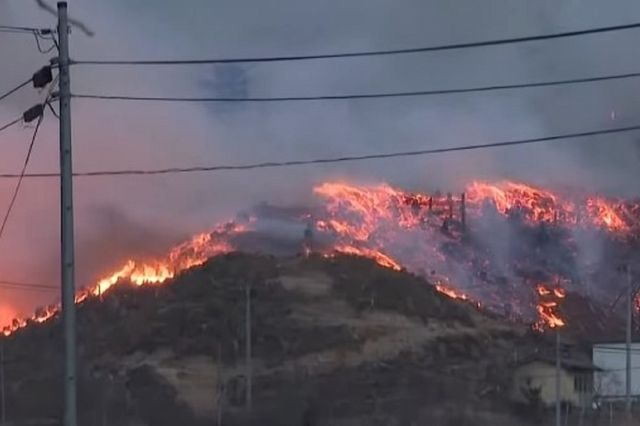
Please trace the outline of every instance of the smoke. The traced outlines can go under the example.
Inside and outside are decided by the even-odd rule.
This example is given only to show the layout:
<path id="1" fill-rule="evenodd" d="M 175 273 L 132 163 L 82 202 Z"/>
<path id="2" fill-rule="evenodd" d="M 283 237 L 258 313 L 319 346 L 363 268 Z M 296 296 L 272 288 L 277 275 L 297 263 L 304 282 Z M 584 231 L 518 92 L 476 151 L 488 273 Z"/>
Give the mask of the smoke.
<path id="1" fill-rule="evenodd" d="M 73 101 L 74 163 L 76 170 L 140 168 L 296 159 L 458 145 L 537 136 L 631 123 L 637 116 L 629 91 L 638 83 L 628 81 L 593 87 L 583 86 L 459 96 L 317 103 L 207 105 Z M 169 0 L 113 1 L 70 1 L 70 13 L 96 33 L 90 38 L 75 30 L 71 37 L 73 58 L 224 57 L 342 51 L 415 46 L 503 37 L 627 22 L 640 8 L 633 0 L 621 0 L 615 7 L 595 0 L 516 2 L 509 0 L 446 2 L 364 0 L 348 2 L 305 2 L 282 0 L 278 7 L 256 0 L 174 2 Z M 460 189 L 471 178 L 489 179 L 507 177 L 545 184 L 582 186 L 630 194 L 638 189 L 629 173 L 639 156 L 631 134 L 572 145 L 548 145 L 370 163 L 232 173 L 124 178 L 77 179 L 75 189 L 79 278 L 83 280 L 123 257 L 162 251 L 178 238 L 204 229 L 261 200 L 283 204 L 311 202 L 310 185 L 329 176 L 373 182 L 387 180 L 398 186 L 415 189 Z M 634 70 L 640 59 L 631 54 L 637 34 L 632 32 L 545 43 L 394 57 L 221 67 L 119 68 L 74 67 L 71 81 L 75 92 L 194 96 L 253 96 L 355 93 L 440 88 L 541 80 Z M 24 187 L 6 233 L 0 243 L 0 274 L 16 280 L 58 283 L 58 183 L 54 180 L 30 180 Z M 30 37 L 1 34 L 0 53 L 3 57 L 1 89 L 21 81 L 49 59 L 38 54 Z M 4 24 L 54 26 L 53 18 L 33 1 L 0 0 L 0 15 Z M 29 170 L 50 171 L 57 169 L 57 123 L 48 115 Z M 1 134 L 0 171 L 16 171 L 22 161 L 29 131 L 18 129 Z M 2 123 L 40 100 L 42 95 L 29 89 L 0 104 Z M 0 293 L 0 297 L 23 310 L 50 297 Z M 0 181 L 0 200 L 7 200 L 14 182 Z"/>

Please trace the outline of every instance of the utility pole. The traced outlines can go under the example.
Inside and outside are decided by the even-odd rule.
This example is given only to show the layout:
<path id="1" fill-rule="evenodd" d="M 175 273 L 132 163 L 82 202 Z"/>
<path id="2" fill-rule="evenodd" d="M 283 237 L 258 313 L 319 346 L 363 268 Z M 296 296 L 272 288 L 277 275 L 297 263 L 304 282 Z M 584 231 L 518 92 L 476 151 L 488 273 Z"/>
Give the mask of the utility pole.
<path id="1" fill-rule="evenodd" d="M 0 400 L 0 408 L 2 412 L 0 419 L 2 426 L 6 426 L 6 403 L 5 384 L 4 363 L 5 365 L 4 350 L 4 337 L 0 339 Z"/>
<path id="2" fill-rule="evenodd" d="M 252 348 L 251 339 L 252 335 L 251 322 L 251 284 L 249 283 L 245 287 L 246 299 L 245 336 L 246 340 L 245 344 L 246 356 L 246 406 L 248 414 L 251 415 L 252 411 Z"/>
<path id="3" fill-rule="evenodd" d="M 561 406 L 560 383 L 560 373 L 561 361 L 560 338 L 560 328 L 556 326 L 556 355 L 555 378 L 555 394 L 556 398 L 555 405 L 555 426 L 561 426 Z"/>
<path id="4" fill-rule="evenodd" d="M 629 419 L 631 415 L 631 342 L 632 323 L 633 307 L 633 292 L 630 268 L 628 264 L 626 267 L 627 283 L 627 308 L 626 341 L 626 395 L 625 404 L 626 414 Z"/>
<path id="5" fill-rule="evenodd" d="M 462 227 L 463 232 L 466 232 L 466 196 L 465 192 L 462 192 L 461 196 L 460 215 L 460 219 Z"/>
<path id="6" fill-rule="evenodd" d="M 76 355 L 76 319 L 75 315 L 74 250 L 73 197 L 71 126 L 69 52 L 69 28 L 66 2 L 62 1 L 57 4 L 58 16 L 59 56 L 58 60 L 59 72 L 60 148 L 61 220 L 61 249 L 62 315 L 64 330 L 64 344 L 65 352 L 64 375 L 65 396 L 64 411 L 64 426 L 77 426 Z"/>
<path id="7" fill-rule="evenodd" d="M 223 377 L 222 358 L 222 353 L 221 344 L 222 343 L 218 342 L 217 361 L 217 382 L 218 380 L 217 389 L 217 414 L 217 426 L 222 426 L 222 415 L 225 393 L 225 382 Z"/>

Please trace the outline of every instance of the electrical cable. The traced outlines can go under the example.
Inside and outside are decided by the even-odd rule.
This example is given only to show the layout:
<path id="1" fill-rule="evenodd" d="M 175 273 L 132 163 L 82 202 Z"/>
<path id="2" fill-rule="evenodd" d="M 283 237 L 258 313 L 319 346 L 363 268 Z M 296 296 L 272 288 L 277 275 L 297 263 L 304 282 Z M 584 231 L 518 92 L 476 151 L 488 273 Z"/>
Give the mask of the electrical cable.
<path id="1" fill-rule="evenodd" d="M 466 93 L 492 91 L 525 88 L 546 87 L 562 85 L 587 83 L 640 77 L 640 72 L 610 75 L 594 77 L 571 79 L 541 82 L 486 86 L 456 89 L 446 89 L 422 91 L 395 92 L 367 94 L 330 95 L 318 96 L 269 97 L 224 98 L 208 97 L 154 97 L 118 95 L 88 94 L 72 94 L 72 97 L 82 99 L 107 100 L 134 101 L 186 102 L 267 102 L 300 101 L 339 100 L 408 97 Z"/>
<path id="2" fill-rule="evenodd" d="M 5 130 L 23 121 L 23 118 L 21 117 L 18 118 L 2 126 L 0 126 L 0 132 Z"/>
<path id="3" fill-rule="evenodd" d="M 49 53 L 55 49 L 53 48 L 58 48 L 58 43 L 54 36 L 54 31 L 50 29 L 41 29 L 29 27 L 10 26 L 0 25 L 0 33 L 30 34 L 34 36 L 39 53 L 45 54 Z M 53 42 L 53 45 L 47 49 L 43 49 L 40 40 L 49 40 Z M 46 34 L 50 37 L 45 37 Z"/>
<path id="4" fill-rule="evenodd" d="M 43 34 L 48 32 L 51 30 L 32 27 L 18 26 L 0 25 L 0 32 L 5 31 L 17 32 L 28 33 L 38 33 Z"/>
<path id="5" fill-rule="evenodd" d="M 20 34 L 22 35 L 27 34 L 31 34 L 31 32 L 22 31 L 18 30 L 6 29 L 0 29 L 0 33 L 5 34 Z"/>
<path id="6" fill-rule="evenodd" d="M 640 130 L 640 125 L 564 134 L 542 137 L 472 145 L 467 145 L 445 148 L 438 148 L 410 151 L 349 156 L 307 160 L 277 161 L 239 165 L 223 165 L 163 168 L 159 169 L 133 169 L 74 172 L 73 177 L 125 176 L 148 175 L 180 174 L 184 173 L 230 171 L 261 169 L 321 164 L 325 164 L 407 157 L 422 156 L 483 149 L 496 148 L 547 142 L 559 142 L 594 136 L 629 132 Z M 24 175 L 25 178 L 50 178 L 59 177 L 58 173 L 29 173 Z M 0 178 L 16 178 L 22 175 L 2 173 Z"/>
<path id="7" fill-rule="evenodd" d="M 45 40 L 50 40 L 52 39 L 45 38 L 39 35 L 38 33 L 34 32 L 34 36 L 36 43 L 38 49 L 40 53 L 45 54 L 49 53 L 55 49 L 57 45 L 54 40 L 54 43 L 47 49 L 43 49 L 40 43 L 41 38 Z"/>
<path id="8" fill-rule="evenodd" d="M 56 119 L 60 120 L 60 117 L 51 103 L 53 99 L 50 95 L 49 97 L 45 103 L 45 107 L 48 107 L 49 109 L 56 118 Z M 60 73 L 52 80 L 51 84 L 50 82 L 52 88 L 53 87 L 58 83 L 60 77 Z"/>
<path id="9" fill-rule="evenodd" d="M 12 211 L 23 181 L 26 171 L 28 164 L 30 160 L 34 145 L 37 137 L 38 131 L 43 120 L 44 116 L 44 108 L 42 113 L 39 117 L 37 122 L 30 142 L 22 169 L 12 195 L 9 205 L 7 209 L 0 225 L 0 239 L 3 236 L 7 223 Z"/>
<path id="10" fill-rule="evenodd" d="M 24 82 L 21 83 L 17 86 L 13 88 L 1 95 L 0 96 L 0 101 L 4 100 L 6 98 L 24 87 L 28 85 L 32 82 L 32 78 L 30 78 Z"/>
<path id="11" fill-rule="evenodd" d="M 527 139 L 523 139 L 474 145 L 466 145 L 447 148 L 438 148 L 378 154 L 359 155 L 308 160 L 274 161 L 270 162 L 249 164 L 205 166 L 185 167 L 181 168 L 175 167 L 159 169 L 137 170 L 133 169 L 117 170 L 107 170 L 83 172 L 77 172 L 72 175 L 76 177 L 119 176 L 152 175 L 204 172 L 212 172 L 261 169 L 336 163 L 361 161 L 405 157 L 412 157 L 491 148 L 497 148 L 546 142 L 558 142 L 587 137 L 635 131 L 640 130 L 640 125 L 575 133 L 571 133 Z M 58 177 L 59 173 L 32 173 L 24 176 L 33 178 Z M 16 174 L 0 174 L 0 178 L 15 178 Z"/>
<path id="12" fill-rule="evenodd" d="M 22 289 L 36 291 L 50 291 L 59 290 L 58 286 L 49 285 L 41 284 L 27 283 L 10 281 L 6 281 L 0 280 L 0 289 L 5 289 L 14 290 L 12 289 L 20 290 Z"/>
<path id="13" fill-rule="evenodd" d="M 59 115 L 51 104 L 51 102 L 47 102 L 46 106 L 49 108 L 52 113 L 56 118 L 56 119 L 60 120 L 60 116 Z"/>
<path id="14" fill-rule="evenodd" d="M 254 57 L 236 58 L 200 59 L 174 60 L 72 60 L 69 64 L 76 65 L 183 65 L 206 64 L 250 63 L 263 62 L 276 62 L 347 58 L 375 56 L 382 56 L 441 51 L 501 45 L 555 39 L 640 28 L 640 23 L 632 23 L 630 24 L 592 28 L 584 30 L 569 31 L 540 35 L 489 40 L 483 41 L 400 49 L 318 54 L 294 56 Z"/>

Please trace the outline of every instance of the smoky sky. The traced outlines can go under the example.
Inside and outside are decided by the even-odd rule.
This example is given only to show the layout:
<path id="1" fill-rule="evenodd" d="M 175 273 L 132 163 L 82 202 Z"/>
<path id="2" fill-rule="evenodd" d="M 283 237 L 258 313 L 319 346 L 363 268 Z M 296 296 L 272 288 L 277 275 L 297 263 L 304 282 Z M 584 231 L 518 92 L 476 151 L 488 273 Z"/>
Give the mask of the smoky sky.
<path id="1" fill-rule="evenodd" d="M 636 124 L 640 118 L 637 100 L 638 79 L 598 84 L 436 97 L 296 103 L 215 105 L 101 102 L 77 99 L 73 103 L 74 166 L 76 170 L 146 168 L 301 159 L 481 143 Z M 479 1 L 374 0 L 328 1 L 194 0 L 72 0 L 68 11 L 97 33 L 92 39 L 77 30 L 71 33 L 71 53 L 75 59 L 231 57 L 281 55 L 411 47 L 534 34 L 634 22 L 640 19 L 640 4 L 632 0 L 602 2 L 598 0 L 491 0 Z M 160 252 L 189 234 L 206 229 L 242 208 L 263 201 L 291 204 L 311 202 L 312 183 L 331 177 L 366 182 L 385 181 L 415 190 L 459 189 L 470 179 L 521 179 L 540 184 L 571 186 L 627 195 L 637 195 L 638 134 L 624 134 L 577 143 L 553 144 L 460 154 L 322 167 L 133 178 L 76 179 L 75 191 L 78 280 L 80 285 L 127 256 Z M 181 96 L 286 96 L 421 90 L 539 81 L 638 71 L 637 39 L 640 29 L 540 43 L 374 58 L 225 66 L 117 68 L 77 66 L 72 69 L 72 91 L 79 93 L 96 93 Z M 0 278 L 58 284 L 59 228 L 59 186 L 56 180 L 30 180 L 25 183 L 4 237 L 0 241 Z M 38 53 L 30 36 L 0 33 L 0 91 L 22 81 L 49 58 Z M 28 0 L 0 0 L 0 24 L 52 27 L 55 19 Z M 54 171 L 58 165 L 56 120 L 47 116 L 30 165 L 30 171 Z M 19 171 L 31 130 L 16 128 L 0 136 L 0 171 Z M 44 94 L 28 89 L 0 104 L 0 120 L 6 121 L 40 100 Z M 26 309 L 56 297 L 0 290 L 0 301 Z M 6 207 L 14 181 L 1 181 L 0 210 Z"/>

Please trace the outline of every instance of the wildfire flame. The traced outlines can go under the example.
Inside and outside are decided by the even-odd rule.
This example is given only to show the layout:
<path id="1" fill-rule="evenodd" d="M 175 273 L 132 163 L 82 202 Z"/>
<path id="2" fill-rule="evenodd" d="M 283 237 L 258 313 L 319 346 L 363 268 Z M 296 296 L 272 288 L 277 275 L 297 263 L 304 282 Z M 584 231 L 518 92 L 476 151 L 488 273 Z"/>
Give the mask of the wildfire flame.
<path id="1" fill-rule="evenodd" d="M 528 221 L 537 222 L 560 223 L 570 225 L 577 225 L 582 220 L 601 229 L 615 233 L 622 233 L 629 232 L 631 228 L 637 225 L 638 217 L 621 202 L 593 196 L 587 198 L 582 204 L 570 199 L 565 199 L 548 190 L 520 183 L 506 181 L 496 184 L 492 184 L 481 182 L 474 182 L 467 187 L 467 198 L 472 207 L 478 207 L 487 201 L 491 201 L 500 213 L 507 215 L 513 213 L 519 213 Z"/>
<path id="2" fill-rule="evenodd" d="M 566 291 L 563 289 L 558 287 L 550 288 L 541 283 L 536 286 L 536 290 L 541 299 L 536 307 L 539 317 L 538 321 L 532 326 L 539 331 L 543 331 L 547 328 L 558 328 L 566 325 L 565 321 L 558 312 L 559 302 L 566 297 Z"/>
<path id="3" fill-rule="evenodd" d="M 101 279 L 92 287 L 79 291 L 75 297 L 75 303 L 81 303 L 91 296 L 102 296 L 119 283 L 126 281 L 138 286 L 160 284 L 189 268 L 202 264 L 210 257 L 232 251 L 233 248 L 226 238 L 232 235 L 244 232 L 248 229 L 247 225 L 233 222 L 216 227 L 212 232 L 197 235 L 190 240 L 172 249 L 165 259 L 142 262 L 137 262 L 131 259 L 125 262 L 123 266 L 107 276 Z M 60 310 L 60 305 L 54 305 L 37 310 L 33 316 L 27 319 L 13 319 L 11 323 L 3 328 L 2 334 L 9 336 L 19 329 L 26 327 L 30 322 L 43 323 L 55 316 Z"/>
<path id="4" fill-rule="evenodd" d="M 447 274 L 452 255 L 441 248 L 453 241 L 461 242 L 461 227 L 483 214 L 486 204 L 492 204 L 500 215 L 507 216 L 515 215 L 530 224 L 547 223 L 571 226 L 589 226 L 616 237 L 629 234 L 639 229 L 640 205 L 596 196 L 576 200 L 542 188 L 515 182 L 505 181 L 493 184 L 482 182 L 473 182 L 465 188 L 464 196 L 406 192 L 386 184 L 362 186 L 341 182 L 327 182 L 314 187 L 314 193 L 324 201 L 323 214 L 312 219 L 315 229 L 333 236 L 332 246 L 322 253 L 328 256 L 341 253 L 368 257 L 385 267 L 397 270 L 405 268 L 413 272 L 432 270 Z M 247 231 L 250 227 L 251 220 L 246 223 L 231 222 L 215 228 L 213 232 L 200 234 L 170 251 L 164 258 L 148 260 L 130 259 L 90 287 L 77 293 L 76 302 L 81 303 L 90 297 L 102 296 L 120 282 L 129 282 L 135 285 L 158 285 L 187 269 L 203 263 L 209 258 L 236 249 L 228 237 Z M 556 311 L 565 294 L 563 288 L 541 285 L 536 287 L 540 301 L 536 307 L 539 329 L 565 326 L 565 322 Z M 1 333 L 9 335 L 33 322 L 42 323 L 55 316 L 60 311 L 57 304 L 39 310 L 28 319 L 14 319 Z M 434 288 L 453 299 L 485 301 L 469 288 L 437 282 Z M 470 253 L 471 249 L 460 243 L 457 250 L 465 251 L 462 262 L 482 272 L 489 266 L 489 259 Z M 410 241 L 410 250 L 404 249 L 402 256 L 398 255 L 399 247 L 406 241 Z M 297 220 L 310 221 L 312 216 L 307 214 Z"/>
<path id="5" fill-rule="evenodd" d="M 378 251 L 364 248 L 357 248 L 352 246 L 344 245 L 339 245 L 334 248 L 336 252 L 345 254 L 365 257 L 370 258 L 376 261 L 381 266 L 399 271 L 402 269 L 401 265 L 396 261 L 390 257 Z"/>
<path id="6" fill-rule="evenodd" d="M 442 284 L 435 284 L 435 287 L 437 291 L 453 299 L 465 300 L 465 301 L 469 300 L 469 297 L 465 294 L 457 291 L 453 289 Z"/>

